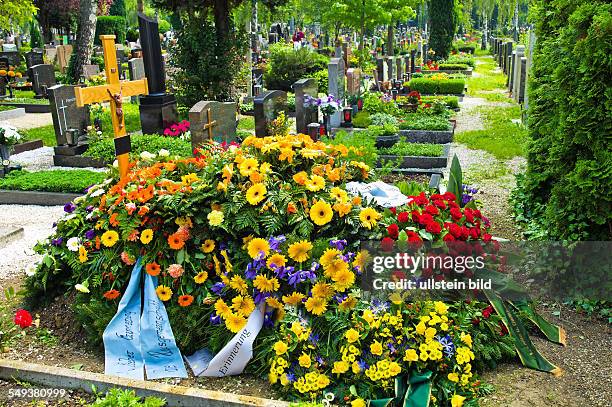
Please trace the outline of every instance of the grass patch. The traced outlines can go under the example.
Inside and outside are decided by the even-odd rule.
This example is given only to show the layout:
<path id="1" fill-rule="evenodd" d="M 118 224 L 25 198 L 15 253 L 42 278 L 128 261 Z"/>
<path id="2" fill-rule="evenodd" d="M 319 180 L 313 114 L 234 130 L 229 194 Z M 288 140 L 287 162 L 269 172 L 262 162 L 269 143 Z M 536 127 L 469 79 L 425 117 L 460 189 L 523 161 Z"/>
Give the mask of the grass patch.
<path id="1" fill-rule="evenodd" d="M 42 127 L 20 130 L 19 132 L 23 137 L 23 141 L 30 141 L 38 139 L 42 139 L 44 146 L 56 146 L 56 140 L 55 133 L 53 125 L 48 125 Z"/>
<path id="2" fill-rule="evenodd" d="M 410 143 L 404 141 L 400 141 L 391 147 L 379 149 L 379 153 L 383 155 L 412 156 L 418 156 L 437 157 L 442 155 L 443 150 L 443 146 L 439 144 L 432 144 Z"/>
<path id="3" fill-rule="evenodd" d="M 468 131 L 456 134 L 454 139 L 458 142 L 465 144 L 472 149 L 481 149 L 489 152 L 499 159 L 508 159 L 517 156 L 524 156 L 528 138 L 527 131 L 524 126 L 513 123 L 511 119 L 520 119 L 521 115 L 520 106 L 516 105 L 511 107 L 493 106 L 483 106 L 475 109 L 483 119 L 485 129 Z"/>
<path id="4" fill-rule="evenodd" d="M 35 96 L 35 92 L 31 90 L 27 91 L 21 90 L 14 90 L 14 96 L 17 98 L 32 98 L 32 100 Z"/>
<path id="5" fill-rule="evenodd" d="M 46 99 L 41 99 L 29 98 L 21 97 L 17 97 L 15 98 L 9 98 L 1 100 L 0 103 L 13 104 L 19 103 L 20 104 L 27 104 L 44 105 L 48 105 L 50 100 Z"/>
<path id="6" fill-rule="evenodd" d="M 513 101 L 506 93 L 498 92 L 478 92 L 471 96 L 482 98 L 490 102 L 513 103 Z"/>
<path id="7" fill-rule="evenodd" d="M 139 108 L 137 104 L 129 103 L 124 103 L 123 105 L 124 119 L 127 133 L 132 133 L 141 130 L 141 126 Z M 103 134 L 104 137 L 113 138 L 114 136 L 110 112 L 110 108 L 105 108 L 105 112 L 100 116 Z M 91 119 L 92 125 L 94 120 L 92 116 Z"/>
<path id="8" fill-rule="evenodd" d="M 491 91 L 505 88 L 506 78 L 502 71 L 496 72 L 496 63 L 492 58 L 478 57 L 475 72 L 481 75 L 469 77 L 467 79 L 468 95 L 473 96 L 483 91 Z"/>
<path id="9" fill-rule="evenodd" d="M 94 184 L 102 182 L 106 177 L 105 173 L 91 171 L 89 170 L 51 170 L 49 171 L 34 172 L 20 171 L 13 171 L 4 178 L 0 178 L 0 189 L 28 191 L 62 192 L 81 193 L 86 188 Z"/>
<path id="10" fill-rule="evenodd" d="M 464 175 L 464 182 L 470 184 L 477 183 L 484 180 L 493 179 L 499 178 L 506 175 L 510 173 L 508 167 L 501 162 L 495 161 L 496 162 L 488 163 L 486 167 L 479 164 L 472 165 L 465 170 Z"/>
<path id="11" fill-rule="evenodd" d="M 255 130 L 255 122 L 254 117 L 250 116 L 245 116 L 240 119 L 238 123 L 237 129 L 247 131 L 251 130 Z"/>
<path id="12" fill-rule="evenodd" d="M 6 111 L 15 109 L 17 107 L 11 106 L 4 106 L 0 105 L 0 112 L 2 111 Z"/>

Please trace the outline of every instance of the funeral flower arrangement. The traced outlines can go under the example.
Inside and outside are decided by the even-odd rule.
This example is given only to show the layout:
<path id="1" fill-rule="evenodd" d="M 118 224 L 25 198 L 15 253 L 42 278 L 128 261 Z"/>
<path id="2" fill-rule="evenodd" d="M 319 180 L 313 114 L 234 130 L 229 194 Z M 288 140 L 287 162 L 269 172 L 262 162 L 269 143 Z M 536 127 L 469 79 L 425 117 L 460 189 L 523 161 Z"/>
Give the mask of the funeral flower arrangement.
<path id="1" fill-rule="evenodd" d="M 13 126 L 7 122 L 0 122 L 0 145 L 6 145 L 11 146 L 19 143 L 22 137 L 17 128 Z"/>

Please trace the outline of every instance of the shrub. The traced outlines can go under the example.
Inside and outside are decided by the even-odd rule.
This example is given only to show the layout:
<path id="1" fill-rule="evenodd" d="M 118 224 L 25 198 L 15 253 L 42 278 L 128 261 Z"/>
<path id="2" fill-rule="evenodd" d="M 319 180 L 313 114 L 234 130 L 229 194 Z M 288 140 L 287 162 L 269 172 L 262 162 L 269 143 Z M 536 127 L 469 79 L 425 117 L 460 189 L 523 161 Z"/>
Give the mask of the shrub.
<path id="1" fill-rule="evenodd" d="M 470 55 L 464 54 L 456 54 L 448 57 L 445 61 L 446 64 L 464 64 L 469 66 L 473 68 L 475 67 L 475 62 L 474 58 Z"/>
<path id="2" fill-rule="evenodd" d="M 610 193 L 612 174 L 612 155 L 609 144 L 609 135 L 612 134 L 610 81 L 612 45 L 612 4 L 604 0 L 552 2 L 537 0 L 533 9 L 537 41 L 534 48 L 532 69 L 530 73 L 528 127 L 531 140 L 528 153 L 528 166 L 523 186 L 525 198 L 523 214 L 533 214 L 535 222 L 542 224 L 551 239 L 568 240 L 610 240 L 612 219 L 612 199 Z M 544 210 L 537 210 L 542 205 Z"/>
<path id="3" fill-rule="evenodd" d="M 447 70 L 467 70 L 469 65 L 463 64 L 443 63 L 438 65 L 438 69 L 442 71 Z"/>
<path id="4" fill-rule="evenodd" d="M 430 104 L 437 100 L 440 100 L 444 102 L 449 109 L 454 109 L 459 108 L 459 101 L 457 96 L 422 96 L 421 99 L 422 103 L 428 103 Z"/>
<path id="5" fill-rule="evenodd" d="M 159 32 L 160 34 L 164 34 L 171 30 L 171 23 L 166 20 L 161 19 L 158 21 L 159 27 Z"/>
<path id="6" fill-rule="evenodd" d="M 445 117 L 434 115 L 413 114 L 407 116 L 404 122 L 400 123 L 399 128 L 405 130 L 423 130 L 442 131 L 446 131 L 450 130 L 451 126 L 449 121 Z"/>
<path id="7" fill-rule="evenodd" d="M 326 69 L 321 69 L 323 70 L 318 71 L 311 75 L 311 77 L 317 81 L 318 85 L 318 89 L 319 93 L 329 94 L 328 93 L 328 70 Z"/>
<path id="8" fill-rule="evenodd" d="M 391 99 L 388 100 L 384 98 L 382 94 L 374 92 L 376 93 L 366 93 L 364 96 L 363 110 L 371 114 L 381 113 L 385 113 L 396 116 L 399 115 L 400 111 L 395 102 Z"/>
<path id="9" fill-rule="evenodd" d="M 382 125 L 370 125 L 364 133 L 368 134 L 372 138 L 374 139 L 378 137 L 385 136 L 389 136 L 396 135 L 399 131 L 398 127 L 392 124 L 386 124 Z"/>
<path id="10" fill-rule="evenodd" d="M 391 147 L 379 149 L 379 153 L 385 155 L 410 156 L 419 156 L 436 157 L 441 155 L 443 151 L 443 145 L 439 144 L 429 144 L 411 143 L 401 140 Z"/>
<path id="11" fill-rule="evenodd" d="M 169 151 L 171 155 L 178 155 L 184 157 L 190 157 L 192 154 L 191 143 L 177 138 L 154 135 L 132 135 L 131 140 L 132 152 L 129 154 L 134 158 L 144 151 L 152 153 L 157 153 L 160 149 L 165 149 Z M 114 140 L 109 138 L 105 138 L 95 141 L 90 144 L 88 149 L 83 155 L 111 163 L 115 160 Z"/>
<path id="12" fill-rule="evenodd" d="M 126 22 L 124 17 L 118 16 L 98 16 L 96 23 L 96 30 L 94 40 L 94 44 L 100 45 L 100 41 L 99 36 L 102 35 L 111 35 L 111 34 L 116 36 L 115 43 L 121 44 L 125 42 L 126 36 Z"/>
<path id="13" fill-rule="evenodd" d="M 382 126 L 389 124 L 395 126 L 399 125 L 398 124 L 398 120 L 393 116 L 389 114 L 385 113 L 378 113 L 370 115 L 371 125 Z"/>
<path id="14" fill-rule="evenodd" d="M 138 27 L 129 27 L 126 33 L 126 37 L 127 41 L 131 42 L 135 42 L 138 40 L 139 36 L 139 31 Z"/>
<path id="15" fill-rule="evenodd" d="M 264 74 L 264 80 L 268 89 L 278 89 L 286 91 L 291 91 L 291 85 L 300 79 L 311 77 L 315 73 L 327 68 L 328 58 L 304 47 L 296 50 L 282 43 L 278 43 L 270 46 L 270 54 L 269 61 L 266 72 Z"/>
<path id="16" fill-rule="evenodd" d="M 30 44 L 31 48 L 36 48 L 45 46 L 40 32 L 38 28 L 38 24 L 34 21 L 33 20 L 30 24 Z"/>
<path id="17" fill-rule="evenodd" d="M 105 173 L 86 170 L 51 170 L 49 171 L 32 172 L 22 171 L 13 171 L 4 178 L 0 178 L 0 189 L 28 191 L 66 192 L 69 193 L 82 193 L 84 189 L 92 185 L 102 182 L 106 177 Z"/>
<path id="18" fill-rule="evenodd" d="M 372 120 L 370 119 L 370 115 L 368 112 L 364 111 L 359 111 L 353 118 L 352 122 L 354 127 L 361 128 L 366 128 L 372 124 Z"/>
<path id="19" fill-rule="evenodd" d="M 464 93 L 465 83 L 464 79 L 437 79 L 429 77 L 424 77 L 422 78 L 414 78 L 409 81 L 408 85 L 410 89 L 418 91 L 422 94 L 460 94 Z"/>

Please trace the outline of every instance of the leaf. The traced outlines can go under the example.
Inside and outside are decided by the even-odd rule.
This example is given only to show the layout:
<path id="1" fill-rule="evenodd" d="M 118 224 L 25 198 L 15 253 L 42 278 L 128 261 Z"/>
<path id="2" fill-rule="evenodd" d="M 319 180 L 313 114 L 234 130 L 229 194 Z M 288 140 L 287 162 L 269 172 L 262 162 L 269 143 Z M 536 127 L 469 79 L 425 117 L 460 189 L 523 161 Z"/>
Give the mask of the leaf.
<path id="1" fill-rule="evenodd" d="M 186 256 L 185 249 L 182 249 L 177 253 L 176 258 L 177 264 L 183 264 L 185 260 L 185 254 Z"/>
<path id="2" fill-rule="evenodd" d="M 84 366 L 83 363 L 79 363 L 72 365 L 68 368 L 75 370 L 82 370 L 83 366 Z"/>
<path id="3" fill-rule="evenodd" d="M 43 262 L 48 268 L 52 267 L 53 263 L 53 260 L 51 256 L 47 255 L 45 255 L 43 259 Z"/>
<path id="4" fill-rule="evenodd" d="M 456 197 L 457 203 L 460 204 L 463 193 L 462 169 L 458 158 L 456 154 L 453 157 L 450 169 L 449 178 L 447 185 L 447 191 L 453 193 Z"/>

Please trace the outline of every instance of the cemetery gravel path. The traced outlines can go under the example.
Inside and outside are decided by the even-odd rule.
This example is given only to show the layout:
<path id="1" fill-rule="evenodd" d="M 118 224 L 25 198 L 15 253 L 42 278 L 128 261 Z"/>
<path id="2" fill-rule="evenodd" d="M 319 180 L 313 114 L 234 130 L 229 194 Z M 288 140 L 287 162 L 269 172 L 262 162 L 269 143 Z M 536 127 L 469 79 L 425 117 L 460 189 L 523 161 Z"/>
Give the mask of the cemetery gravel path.
<path id="1" fill-rule="evenodd" d="M 12 125 L 19 129 L 29 129 L 41 127 L 51 125 L 53 124 L 52 117 L 51 113 L 28 113 L 24 116 L 7 120 Z"/>
<path id="2" fill-rule="evenodd" d="M 547 320 L 564 327 L 567 333 L 567 347 L 552 343 L 532 332 L 532 338 L 536 346 L 547 359 L 563 369 L 564 373 L 561 377 L 525 368 L 517 360 L 502 364 L 495 369 L 484 373 L 481 378 L 494 386 L 495 391 L 481 400 L 481 407 L 563 407 L 572 406 L 607 407 L 612 406 L 612 368 L 609 363 L 612 358 L 612 326 L 604 321 L 590 318 L 579 314 L 573 309 L 564 305 L 540 303 L 538 310 Z M 511 208 L 508 201 L 510 193 L 515 186 L 515 174 L 525 170 L 526 162 L 524 156 L 501 161 L 486 151 L 469 149 L 465 144 L 453 143 L 451 154 L 456 154 L 461 162 L 467 182 L 480 188 L 476 198 L 483 203 L 483 213 L 491 220 L 493 235 L 510 239 L 521 239 L 520 232 L 511 216 Z M 475 108 L 479 106 L 507 105 L 511 103 L 490 102 L 482 98 L 466 96 L 461 104 L 461 110 L 457 115 L 456 132 L 484 129 L 484 125 Z"/>

